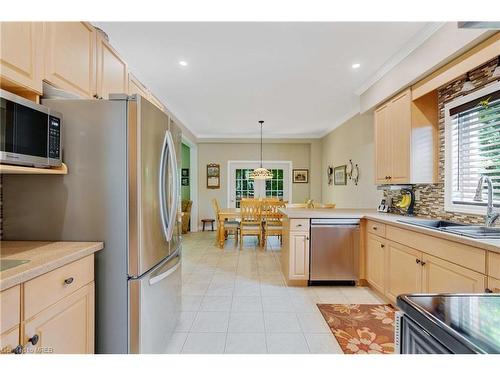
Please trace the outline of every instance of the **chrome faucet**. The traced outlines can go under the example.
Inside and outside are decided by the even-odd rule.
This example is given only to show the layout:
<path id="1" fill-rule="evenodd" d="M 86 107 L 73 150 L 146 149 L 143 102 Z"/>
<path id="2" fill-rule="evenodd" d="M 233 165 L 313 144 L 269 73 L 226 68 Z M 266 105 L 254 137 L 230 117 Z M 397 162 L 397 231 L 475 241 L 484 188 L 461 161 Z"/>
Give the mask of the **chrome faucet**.
<path id="1" fill-rule="evenodd" d="M 487 211 L 485 219 L 485 225 L 490 228 L 498 218 L 500 214 L 494 211 L 493 206 L 493 186 L 492 181 L 490 177 L 482 174 L 478 181 L 474 198 L 474 201 L 482 202 L 482 192 L 484 181 L 486 181 L 488 188 L 488 196 Z"/>

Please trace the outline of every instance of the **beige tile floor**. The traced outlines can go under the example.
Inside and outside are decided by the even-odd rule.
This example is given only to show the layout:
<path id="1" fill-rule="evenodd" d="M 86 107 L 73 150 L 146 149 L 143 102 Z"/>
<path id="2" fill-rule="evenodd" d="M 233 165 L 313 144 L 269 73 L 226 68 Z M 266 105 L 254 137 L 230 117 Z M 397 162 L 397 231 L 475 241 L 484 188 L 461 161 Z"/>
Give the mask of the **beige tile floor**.
<path id="1" fill-rule="evenodd" d="M 255 238 L 246 238 L 242 251 L 230 239 L 223 251 L 215 246 L 215 232 L 199 232 L 183 236 L 183 280 L 181 317 L 167 352 L 172 353 L 343 353 L 335 340 L 315 303 L 384 303 L 367 288 L 357 287 L 289 287 L 285 285 L 279 264 L 280 246 L 277 240 L 269 239 L 267 251 L 257 248 Z"/>

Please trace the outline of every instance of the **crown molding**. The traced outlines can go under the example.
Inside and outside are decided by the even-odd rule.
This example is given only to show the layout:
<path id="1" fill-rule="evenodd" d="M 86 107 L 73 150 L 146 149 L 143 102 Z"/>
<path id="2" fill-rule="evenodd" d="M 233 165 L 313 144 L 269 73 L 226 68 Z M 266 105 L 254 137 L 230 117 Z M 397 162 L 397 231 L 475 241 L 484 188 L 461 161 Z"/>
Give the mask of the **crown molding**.
<path id="1" fill-rule="evenodd" d="M 356 95 L 360 96 L 372 86 L 381 79 L 391 70 L 425 42 L 430 37 L 447 23 L 445 22 L 429 22 L 423 29 L 416 34 L 395 54 L 367 81 L 358 88 L 355 92 Z"/>

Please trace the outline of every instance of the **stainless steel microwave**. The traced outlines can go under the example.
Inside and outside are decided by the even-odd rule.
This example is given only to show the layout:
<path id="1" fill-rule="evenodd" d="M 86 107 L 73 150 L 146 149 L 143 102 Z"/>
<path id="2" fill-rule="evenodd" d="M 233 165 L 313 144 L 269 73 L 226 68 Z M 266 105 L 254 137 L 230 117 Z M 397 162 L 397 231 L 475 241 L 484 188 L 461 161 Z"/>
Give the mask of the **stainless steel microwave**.
<path id="1" fill-rule="evenodd" d="M 56 167 L 62 165 L 61 134 L 62 118 L 61 114 L 48 108 L 3 90 L 0 90 L 0 163 L 40 167 Z"/>

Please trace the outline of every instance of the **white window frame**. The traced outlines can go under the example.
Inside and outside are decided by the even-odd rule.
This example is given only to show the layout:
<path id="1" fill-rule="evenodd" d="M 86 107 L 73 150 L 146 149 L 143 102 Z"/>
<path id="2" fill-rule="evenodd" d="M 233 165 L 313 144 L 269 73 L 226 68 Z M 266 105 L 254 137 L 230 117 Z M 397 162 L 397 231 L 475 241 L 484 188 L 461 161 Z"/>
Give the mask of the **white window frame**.
<path id="1" fill-rule="evenodd" d="M 484 215 L 486 212 L 486 206 L 468 205 L 453 203 L 452 198 L 452 181 L 451 152 L 451 126 L 452 116 L 450 116 L 450 109 L 469 102 L 489 94 L 490 93 L 500 90 L 500 82 L 496 82 L 488 85 L 470 94 L 458 98 L 448 103 L 444 106 L 445 122 L 445 176 L 445 190 L 444 194 L 445 202 L 445 211 L 477 215 Z"/>
<path id="2" fill-rule="evenodd" d="M 232 169 L 239 168 L 254 168 L 260 166 L 260 161 L 229 160 L 227 163 L 227 197 L 228 207 L 235 208 L 235 199 L 232 198 Z M 286 167 L 288 168 L 288 196 L 287 200 L 292 203 L 292 193 L 293 189 L 292 178 L 293 165 L 292 161 L 287 161 L 280 160 L 276 161 L 263 161 L 263 167 L 270 169 L 276 169 Z"/>

